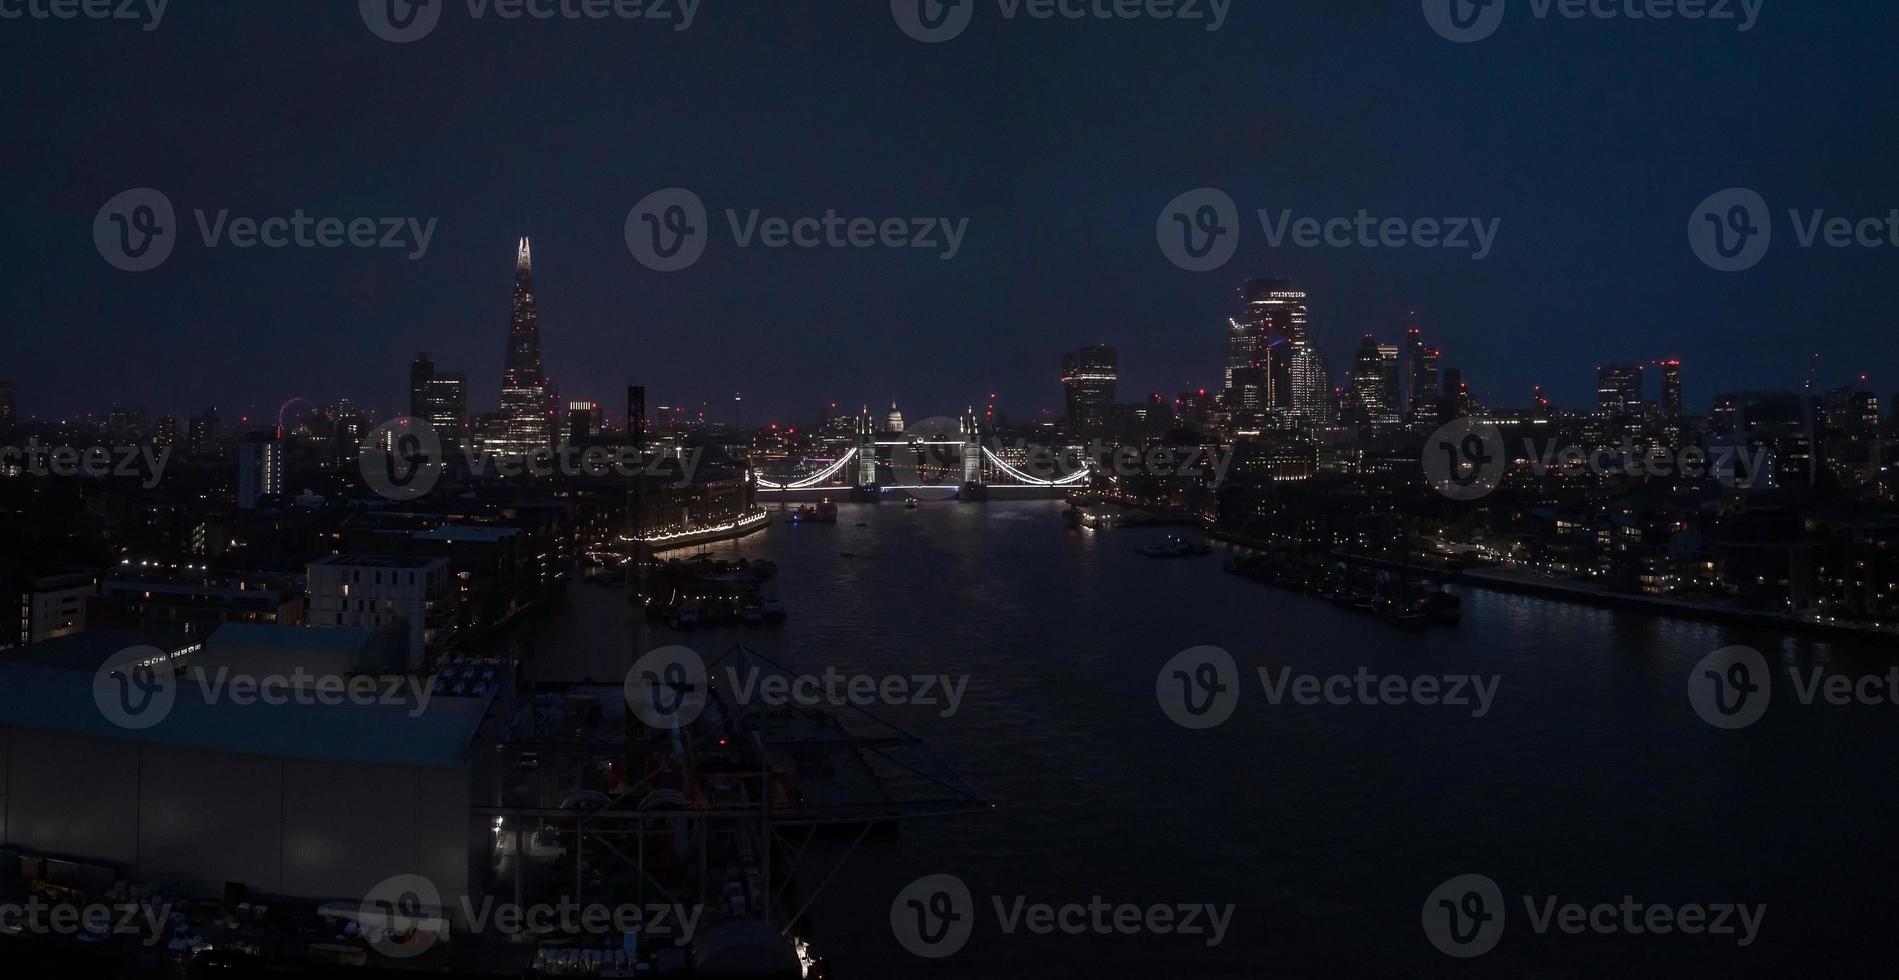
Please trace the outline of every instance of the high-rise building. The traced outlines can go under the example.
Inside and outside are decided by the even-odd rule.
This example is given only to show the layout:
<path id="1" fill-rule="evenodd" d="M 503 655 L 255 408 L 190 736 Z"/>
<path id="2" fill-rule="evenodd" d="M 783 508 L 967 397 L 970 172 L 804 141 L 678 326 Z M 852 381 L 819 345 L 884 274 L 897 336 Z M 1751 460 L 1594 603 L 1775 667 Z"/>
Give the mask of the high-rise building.
<path id="1" fill-rule="evenodd" d="M 178 423 L 175 416 L 162 416 L 157 421 L 154 428 L 153 442 L 156 447 L 175 447 L 178 443 Z"/>
<path id="2" fill-rule="evenodd" d="M 1432 424 L 1437 416 L 1437 401 L 1440 390 L 1440 367 L 1441 351 L 1424 344 L 1419 327 L 1412 326 L 1407 331 L 1405 408 L 1409 418 L 1415 423 Z"/>
<path id="3" fill-rule="evenodd" d="M 1640 362 L 1598 367 L 1598 401 L 1600 413 L 1612 419 L 1640 418 L 1643 413 L 1643 366 Z"/>
<path id="4" fill-rule="evenodd" d="M 465 373 L 437 371 L 430 355 L 422 352 L 411 366 L 411 380 L 410 417 L 428 421 L 444 446 L 452 448 L 460 444 L 467 429 L 467 381 Z"/>
<path id="5" fill-rule="evenodd" d="M 1237 411 L 1249 406 L 1258 406 L 1258 410 L 1293 411 L 1294 387 L 1292 381 L 1293 343 L 1309 343 L 1307 294 L 1297 289 L 1291 279 L 1250 279 L 1241 286 L 1242 314 L 1229 320 L 1228 352 L 1225 393 L 1229 408 Z M 1250 368 L 1263 369 L 1263 385 L 1258 375 L 1251 375 L 1251 388 L 1243 391 L 1235 381 L 1235 372 Z"/>
<path id="6" fill-rule="evenodd" d="M 263 498 L 282 495 L 284 486 L 284 467 L 283 444 L 271 433 L 255 433 L 242 440 L 238 447 L 237 503 L 240 510 L 254 510 Z"/>
<path id="7" fill-rule="evenodd" d="M 1356 356 L 1351 380 L 1357 408 L 1362 414 L 1363 421 L 1377 427 L 1395 426 L 1401 421 L 1399 349 L 1396 345 L 1377 343 L 1371 334 L 1366 334 Z"/>
<path id="8" fill-rule="evenodd" d="M 509 340 L 504 364 L 501 398 L 502 431 L 493 448 L 496 452 L 511 455 L 526 455 L 551 446 L 553 430 L 533 283 L 530 239 L 524 237 L 519 241 Z"/>
<path id="9" fill-rule="evenodd" d="M 568 404 L 563 443 L 584 448 L 594 442 L 602 434 L 601 413 L 598 403 L 587 401 L 573 401 Z"/>
<path id="10" fill-rule="evenodd" d="M 10 381 L 0 381 L 0 431 L 11 429 L 15 424 L 16 400 L 16 390 L 15 383 Z"/>
<path id="11" fill-rule="evenodd" d="M 1337 420 L 1332 396 L 1333 390 L 1329 371 L 1317 349 L 1309 340 L 1299 340 L 1285 346 L 1288 353 L 1290 392 L 1290 414 L 1293 420 L 1302 425 L 1327 425 Z"/>
<path id="12" fill-rule="evenodd" d="M 1681 361 L 1674 359 L 1661 361 L 1661 408 L 1665 421 L 1671 425 L 1679 424 L 1683 416 L 1683 402 L 1680 371 Z"/>
<path id="13" fill-rule="evenodd" d="M 1069 426 L 1072 432 L 1090 434 L 1100 431 L 1105 424 L 1116 400 L 1118 379 L 1118 351 L 1112 346 L 1095 345 L 1063 355 L 1062 382 L 1065 392 Z"/>

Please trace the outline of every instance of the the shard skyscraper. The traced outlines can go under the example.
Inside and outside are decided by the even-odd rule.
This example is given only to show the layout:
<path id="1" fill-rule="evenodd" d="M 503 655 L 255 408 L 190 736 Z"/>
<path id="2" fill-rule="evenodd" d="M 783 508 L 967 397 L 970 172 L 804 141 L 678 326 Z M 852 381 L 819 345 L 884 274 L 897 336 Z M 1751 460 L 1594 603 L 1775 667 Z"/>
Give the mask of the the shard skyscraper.
<path id="1" fill-rule="evenodd" d="M 495 451 L 511 455 L 523 455 L 553 446 L 554 421 L 549 414 L 549 383 L 545 376 L 533 282 L 530 240 L 524 237 L 519 242 L 509 338 L 502 379 L 501 406 L 502 435 L 494 444 Z"/>

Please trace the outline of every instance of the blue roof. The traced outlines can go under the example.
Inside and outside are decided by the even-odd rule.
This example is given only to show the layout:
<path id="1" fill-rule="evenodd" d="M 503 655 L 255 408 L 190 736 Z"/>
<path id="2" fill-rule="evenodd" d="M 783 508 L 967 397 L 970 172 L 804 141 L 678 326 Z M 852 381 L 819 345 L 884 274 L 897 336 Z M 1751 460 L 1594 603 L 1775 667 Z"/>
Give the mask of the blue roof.
<path id="1" fill-rule="evenodd" d="M 270 624 L 230 622 L 220 626 L 207 637 L 206 646 L 220 648 L 233 646 L 262 647 L 290 651 L 315 651 L 351 653 L 363 650 L 376 636 L 371 630 L 346 628 L 287 627 Z"/>
<path id="2" fill-rule="evenodd" d="M 0 660 L 0 726 L 143 744 L 246 755 L 368 765 L 465 769 L 470 764 L 468 748 L 493 698 L 431 698 L 418 714 L 414 705 L 235 704 L 227 696 L 208 700 L 200 682 L 180 677 L 172 709 L 156 726 L 141 730 L 128 730 L 106 717 L 94 698 L 94 672 L 8 661 Z"/>

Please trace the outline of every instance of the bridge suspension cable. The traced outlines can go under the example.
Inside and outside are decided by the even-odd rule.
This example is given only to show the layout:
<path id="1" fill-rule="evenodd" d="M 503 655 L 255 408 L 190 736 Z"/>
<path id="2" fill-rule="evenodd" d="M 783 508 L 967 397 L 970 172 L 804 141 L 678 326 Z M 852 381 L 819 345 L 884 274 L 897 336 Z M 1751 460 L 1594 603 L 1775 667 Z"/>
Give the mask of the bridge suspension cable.
<path id="1" fill-rule="evenodd" d="M 858 449 L 853 448 L 825 469 L 807 478 L 787 484 L 776 483 L 761 476 L 757 477 L 757 482 L 760 487 L 767 490 L 797 490 L 809 488 L 828 480 L 842 470 L 857 455 Z"/>
<path id="2" fill-rule="evenodd" d="M 1086 467 L 1058 480 L 1045 480 L 1034 477 L 1009 465 L 1003 461 L 988 447 L 983 447 L 982 451 L 985 457 L 1000 469 L 1012 477 L 1029 485 L 1046 487 L 1069 486 L 1089 477 L 1092 473 Z"/>

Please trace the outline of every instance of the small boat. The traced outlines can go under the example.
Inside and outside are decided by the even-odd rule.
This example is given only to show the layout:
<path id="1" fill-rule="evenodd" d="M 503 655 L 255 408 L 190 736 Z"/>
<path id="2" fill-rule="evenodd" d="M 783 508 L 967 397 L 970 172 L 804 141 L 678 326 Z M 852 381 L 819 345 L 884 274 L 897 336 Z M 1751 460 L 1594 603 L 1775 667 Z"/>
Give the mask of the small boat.
<path id="1" fill-rule="evenodd" d="M 1384 620 L 1402 628 L 1421 628 L 1427 625 L 1429 621 L 1420 605 L 1415 603 L 1380 600 L 1378 615 Z"/>
<path id="2" fill-rule="evenodd" d="M 1436 590 L 1427 595 L 1423 602 L 1423 612 L 1432 622 L 1450 626 L 1458 625 L 1461 620 L 1461 598 L 1454 594 L 1443 590 Z"/>
<path id="3" fill-rule="evenodd" d="M 762 603 L 761 614 L 766 621 L 773 622 L 783 622 L 786 618 L 787 614 L 783 604 L 778 598 L 768 598 Z"/>
<path id="4" fill-rule="evenodd" d="M 741 609 L 740 614 L 742 622 L 748 625 L 757 625 L 762 623 L 764 619 L 761 604 L 747 602 Z"/>
<path id="5" fill-rule="evenodd" d="M 1140 553 L 1151 558 L 1166 559 L 1202 556 L 1211 554 L 1211 548 L 1201 543 L 1171 535 L 1160 542 L 1142 546 L 1138 549 Z"/>
<path id="6" fill-rule="evenodd" d="M 915 510 L 919 509 L 920 505 L 916 499 L 912 498 L 907 501 L 905 506 L 907 510 Z"/>
<path id="7" fill-rule="evenodd" d="M 854 558 L 858 557 L 856 553 L 852 551 L 839 552 L 839 556 L 843 558 Z"/>

